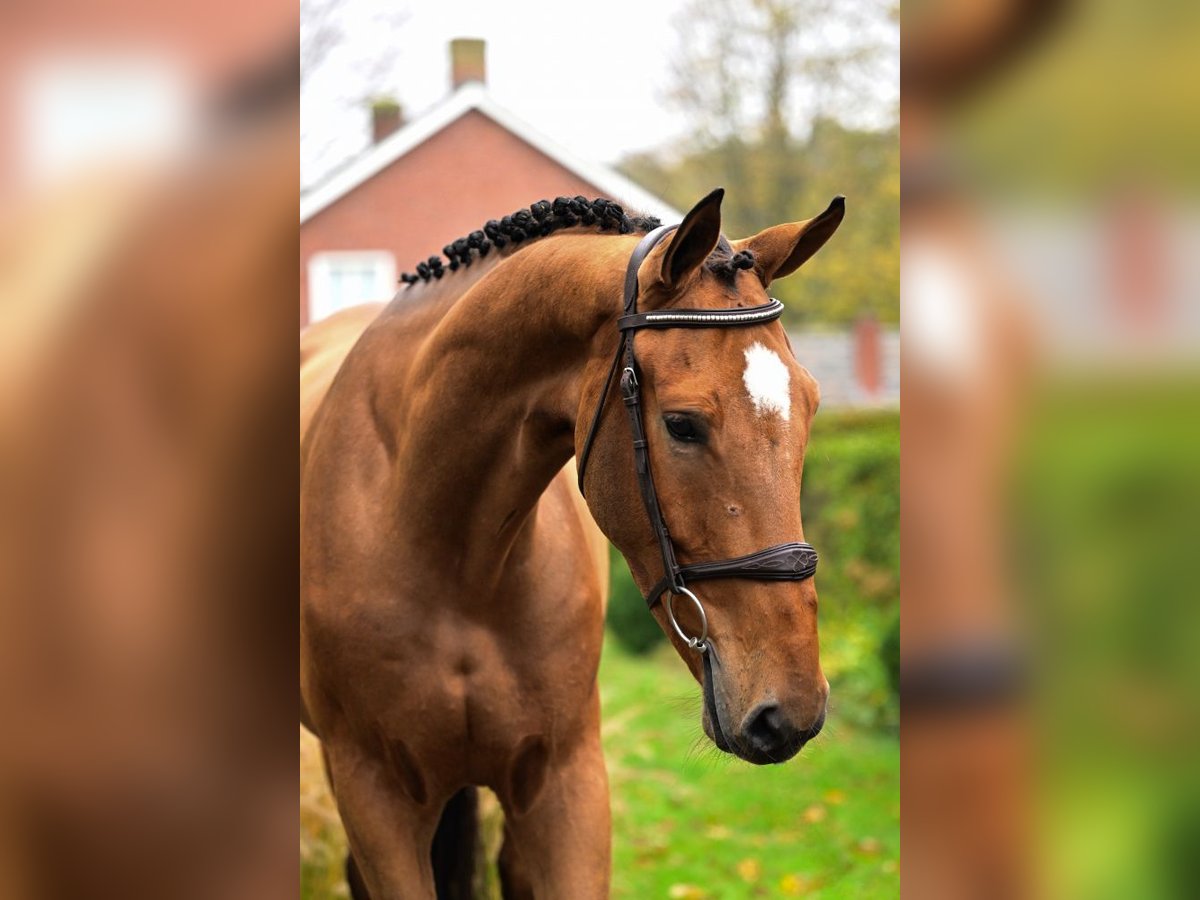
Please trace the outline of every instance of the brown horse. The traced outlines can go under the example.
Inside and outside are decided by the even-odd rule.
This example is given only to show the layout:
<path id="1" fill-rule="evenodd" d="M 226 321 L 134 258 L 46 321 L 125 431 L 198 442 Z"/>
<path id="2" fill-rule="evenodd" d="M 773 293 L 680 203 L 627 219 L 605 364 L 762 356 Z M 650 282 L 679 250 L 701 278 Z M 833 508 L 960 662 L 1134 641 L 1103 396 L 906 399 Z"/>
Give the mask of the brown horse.
<path id="1" fill-rule="evenodd" d="M 588 464 L 586 505 L 575 487 L 572 457 L 582 446 L 614 353 L 626 262 L 653 220 L 627 216 L 615 203 L 563 199 L 533 206 L 447 247 L 451 272 L 437 259 L 424 263 L 388 307 L 347 312 L 311 327 L 301 338 L 301 693 L 303 722 L 319 735 L 355 863 L 348 866 L 353 890 L 379 898 L 448 896 L 452 884 L 435 871 L 471 813 L 470 785 L 493 788 L 506 814 L 500 874 L 508 897 L 607 897 L 610 865 L 610 806 L 599 732 L 598 669 L 606 587 L 605 545 L 591 518 L 624 555 L 639 586 L 647 593 L 663 574 L 659 550 L 640 496 L 629 432 L 615 396 L 606 404 Z M 645 424 L 659 500 L 681 562 L 736 556 L 801 535 L 800 473 L 819 390 L 813 378 L 795 361 L 781 325 L 644 332 L 637 338 Z M 754 762 L 783 761 L 820 728 L 829 689 L 818 662 L 816 593 L 812 580 L 786 583 L 731 579 L 705 585 L 709 635 L 721 651 L 721 669 L 711 686 L 729 751 Z M 844 213 L 840 198 L 813 220 L 772 227 L 732 245 L 720 236 L 720 190 L 703 199 L 637 270 L 642 309 L 753 307 L 767 303 L 766 286 L 803 264 L 834 233 Z M 698 682 L 702 658 L 675 634 L 660 602 L 652 611 Z M 701 629 L 695 610 L 680 603 L 675 612 L 689 635 Z M 713 711 L 706 702 L 703 727 L 713 737 Z"/>

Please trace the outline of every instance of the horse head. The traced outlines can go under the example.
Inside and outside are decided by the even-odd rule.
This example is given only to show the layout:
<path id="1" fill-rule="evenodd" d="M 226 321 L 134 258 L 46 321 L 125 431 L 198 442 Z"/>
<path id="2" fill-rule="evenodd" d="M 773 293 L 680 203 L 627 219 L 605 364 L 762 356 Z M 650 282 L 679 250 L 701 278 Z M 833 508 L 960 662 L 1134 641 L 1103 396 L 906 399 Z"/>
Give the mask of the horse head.
<path id="1" fill-rule="evenodd" d="M 796 360 L 776 315 L 745 327 L 647 327 L 636 332 L 636 368 L 621 377 L 636 378 L 650 478 L 668 541 L 681 567 L 710 560 L 728 560 L 803 539 L 800 505 L 801 474 L 811 421 L 820 400 L 817 382 Z M 668 590 L 655 602 L 655 587 L 664 576 L 664 551 L 638 477 L 633 440 L 612 403 L 607 426 L 597 429 L 593 447 L 583 446 L 588 504 L 598 524 L 627 560 L 635 580 L 651 602 L 651 611 L 705 692 L 702 726 L 717 747 L 754 763 L 781 762 L 793 756 L 823 725 L 829 688 L 818 658 L 817 593 L 812 577 L 785 581 L 736 576 L 687 581 L 688 592 Z M 777 225 L 734 243 L 721 236 L 720 189 L 700 201 L 673 232 L 664 235 L 637 267 L 637 309 L 640 314 L 678 310 L 771 310 L 767 289 L 773 279 L 791 274 L 826 242 L 841 222 L 845 204 L 839 196 L 824 213 L 806 221 Z M 599 383 L 582 397 L 581 413 L 604 403 Z M 729 324 L 745 324 L 735 312 Z"/>

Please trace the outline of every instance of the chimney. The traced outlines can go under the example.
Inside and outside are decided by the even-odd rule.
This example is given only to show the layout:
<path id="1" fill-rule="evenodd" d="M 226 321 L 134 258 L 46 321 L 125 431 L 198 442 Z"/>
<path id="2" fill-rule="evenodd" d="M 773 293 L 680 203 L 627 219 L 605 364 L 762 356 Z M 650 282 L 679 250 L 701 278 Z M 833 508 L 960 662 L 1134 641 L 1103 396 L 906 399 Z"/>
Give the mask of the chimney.
<path id="1" fill-rule="evenodd" d="M 398 102 L 389 97 L 375 99 L 371 104 L 372 126 L 372 138 L 374 143 L 379 143 L 396 131 L 404 124 L 402 108 Z"/>
<path id="2" fill-rule="evenodd" d="M 451 40 L 450 47 L 452 90 L 456 90 L 471 81 L 486 84 L 485 41 L 481 39 L 465 38 Z"/>
<path id="3" fill-rule="evenodd" d="M 878 323 L 873 317 L 867 316 L 858 320 L 854 332 L 854 355 L 856 379 L 859 388 L 867 398 L 873 398 L 877 396 L 882 386 L 882 353 L 880 328 Z"/>

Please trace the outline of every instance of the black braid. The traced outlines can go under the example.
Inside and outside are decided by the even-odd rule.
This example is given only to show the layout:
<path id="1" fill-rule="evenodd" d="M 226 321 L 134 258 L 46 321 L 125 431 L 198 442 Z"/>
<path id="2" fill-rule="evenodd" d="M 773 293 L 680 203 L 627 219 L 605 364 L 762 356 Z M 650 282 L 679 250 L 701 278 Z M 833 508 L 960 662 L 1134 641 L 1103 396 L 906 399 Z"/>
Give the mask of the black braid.
<path id="1" fill-rule="evenodd" d="M 416 265 L 414 273 L 401 273 L 400 280 L 405 286 L 442 278 L 446 272 L 469 266 L 477 258 L 486 258 L 493 248 L 501 250 L 510 245 L 516 246 L 533 239 L 546 236 L 560 230 L 579 226 L 596 227 L 601 231 L 613 231 L 623 234 L 646 233 L 662 224 L 656 217 L 628 215 L 618 203 L 602 198 L 590 200 L 583 196 L 567 197 L 562 196 L 549 200 L 541 200 L 501 218 L 490 220 L 477 230 L 444 246 L 441 252 L 448 262 L 444 265 L 441 256 L 432 256 Z"/>
<path id="2" fill-rule="evenodd" d="M 506 246 L 508 240 L 500 233 L 500 223 L 495 220 L 489 220 L 484 226 L 484 233 L 499 250 Z M 483 247 L 481 247 L 481 256 L 485 252 Z"/>

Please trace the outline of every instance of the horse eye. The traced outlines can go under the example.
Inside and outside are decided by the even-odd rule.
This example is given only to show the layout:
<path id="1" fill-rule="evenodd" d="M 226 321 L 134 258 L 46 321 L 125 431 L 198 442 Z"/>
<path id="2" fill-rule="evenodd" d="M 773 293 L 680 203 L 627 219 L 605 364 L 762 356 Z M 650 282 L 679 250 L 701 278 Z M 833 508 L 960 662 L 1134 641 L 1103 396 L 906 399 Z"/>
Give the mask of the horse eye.
<path id="1" fill-rule="evenodd" d="M 691 417 L 680 414 L 665 414 L 663 419 L 668 431 L 673 438 L 682 442 L 700 442 L 703 438 L 703 434 Z"/>

